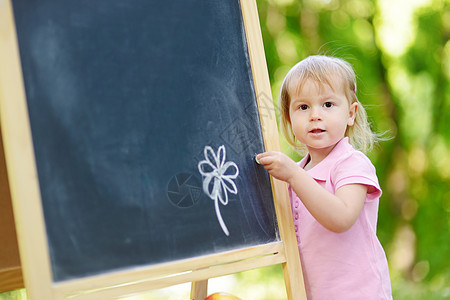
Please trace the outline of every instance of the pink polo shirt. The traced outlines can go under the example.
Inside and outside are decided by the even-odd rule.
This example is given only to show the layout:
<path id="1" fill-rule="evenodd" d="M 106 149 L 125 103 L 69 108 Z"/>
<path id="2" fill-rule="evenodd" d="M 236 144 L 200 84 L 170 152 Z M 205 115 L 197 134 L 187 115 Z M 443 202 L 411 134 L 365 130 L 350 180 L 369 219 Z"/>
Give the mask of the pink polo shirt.
<path id="1" fill-rule="evenodd" d="M 356 150 L 349 144 L 348 138 L 344 138 L 335 147 L 324 160 L 307 172 L 325 189 L 334 194 L 339 187 L 349 184 L 363 184 L 369 187 L 364 206 L 355 224 L 347 231 L 343 233 L 335 233 L 328 230 L 315 220 L 292 189 L 289 190 L 299 250 L 302 263 L 307 294 L 309 300 L 322 299 L 356 299 L 360 300 L 379 299 L 392 299 L 389 271 L 385 253 L 376 235 L 379 199 L 381 191 L 373 164 L 363 153 Z M 304 169 L 309 154 L 298 163 Z"/>

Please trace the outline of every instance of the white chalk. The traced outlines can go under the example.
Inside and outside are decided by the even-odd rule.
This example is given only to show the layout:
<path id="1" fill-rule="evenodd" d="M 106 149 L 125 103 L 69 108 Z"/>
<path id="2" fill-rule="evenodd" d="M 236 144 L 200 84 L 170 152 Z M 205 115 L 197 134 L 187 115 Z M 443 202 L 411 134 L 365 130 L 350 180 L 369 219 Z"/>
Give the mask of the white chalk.
<path id="1" fill-rule="evenodd" d="M 261 164 L 256 155 L 255 156 L 255 161 L 259 164 Z"/>

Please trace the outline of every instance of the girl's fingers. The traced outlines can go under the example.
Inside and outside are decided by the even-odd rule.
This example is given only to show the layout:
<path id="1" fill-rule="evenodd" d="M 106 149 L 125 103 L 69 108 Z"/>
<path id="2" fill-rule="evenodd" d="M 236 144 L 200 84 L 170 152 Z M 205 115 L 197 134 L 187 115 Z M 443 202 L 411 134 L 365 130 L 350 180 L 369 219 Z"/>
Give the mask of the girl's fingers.
<path id="1" fill-rule="evenodd" d="M 275 156 L 273 155 L 277 153 L 272 151 L 271 151 L 269 152 L 264 152 L 259 154 L 255 156 L 255 160 L 258 164 L 263 165 L 271 163 L 270 157 Z"/>
<path id="2" fill-rule="evenodd" d="M 269 154 L 266 152 L 262 153 L 261 153 L 255 156 L 255 160 L 258 164 L 262 165 L 260 164 L 264 164 L 262 160 Z"/>

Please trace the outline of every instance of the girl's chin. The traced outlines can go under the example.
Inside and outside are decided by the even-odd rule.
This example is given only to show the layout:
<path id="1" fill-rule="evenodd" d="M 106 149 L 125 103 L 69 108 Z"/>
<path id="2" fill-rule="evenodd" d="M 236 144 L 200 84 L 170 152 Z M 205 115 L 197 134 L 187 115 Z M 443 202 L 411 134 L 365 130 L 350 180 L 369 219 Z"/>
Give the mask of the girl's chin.
<path id="1" fill-rule="evenodd" d="M 306 146 L 309 152 L 320 151 L 320 152 L 327 151 L 331 150 L 337 143 L 308 143 L 310 144 L 306 144 Z"/>

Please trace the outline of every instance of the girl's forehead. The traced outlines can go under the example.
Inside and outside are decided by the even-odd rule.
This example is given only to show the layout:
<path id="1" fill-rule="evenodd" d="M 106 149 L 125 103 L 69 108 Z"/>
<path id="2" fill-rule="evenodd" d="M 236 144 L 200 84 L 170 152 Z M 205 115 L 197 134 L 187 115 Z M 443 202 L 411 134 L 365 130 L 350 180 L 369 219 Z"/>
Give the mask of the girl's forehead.
<path id="1" fill-rule="evenodd" d="M 291 79 L 288 86 L 288 92 L 290 96 L 299 95 L 303 92 L 302 91 L 306 84 L 311 85 L 319 90 L 321 93 L 324 89 L 329 88 L 334 92 L 343 92 L 343 88 L 344 84 L 342 79 L 338 76 L 332 75 L 320 78 L 316 77 L 300 77 L 298 76 Z"/>

